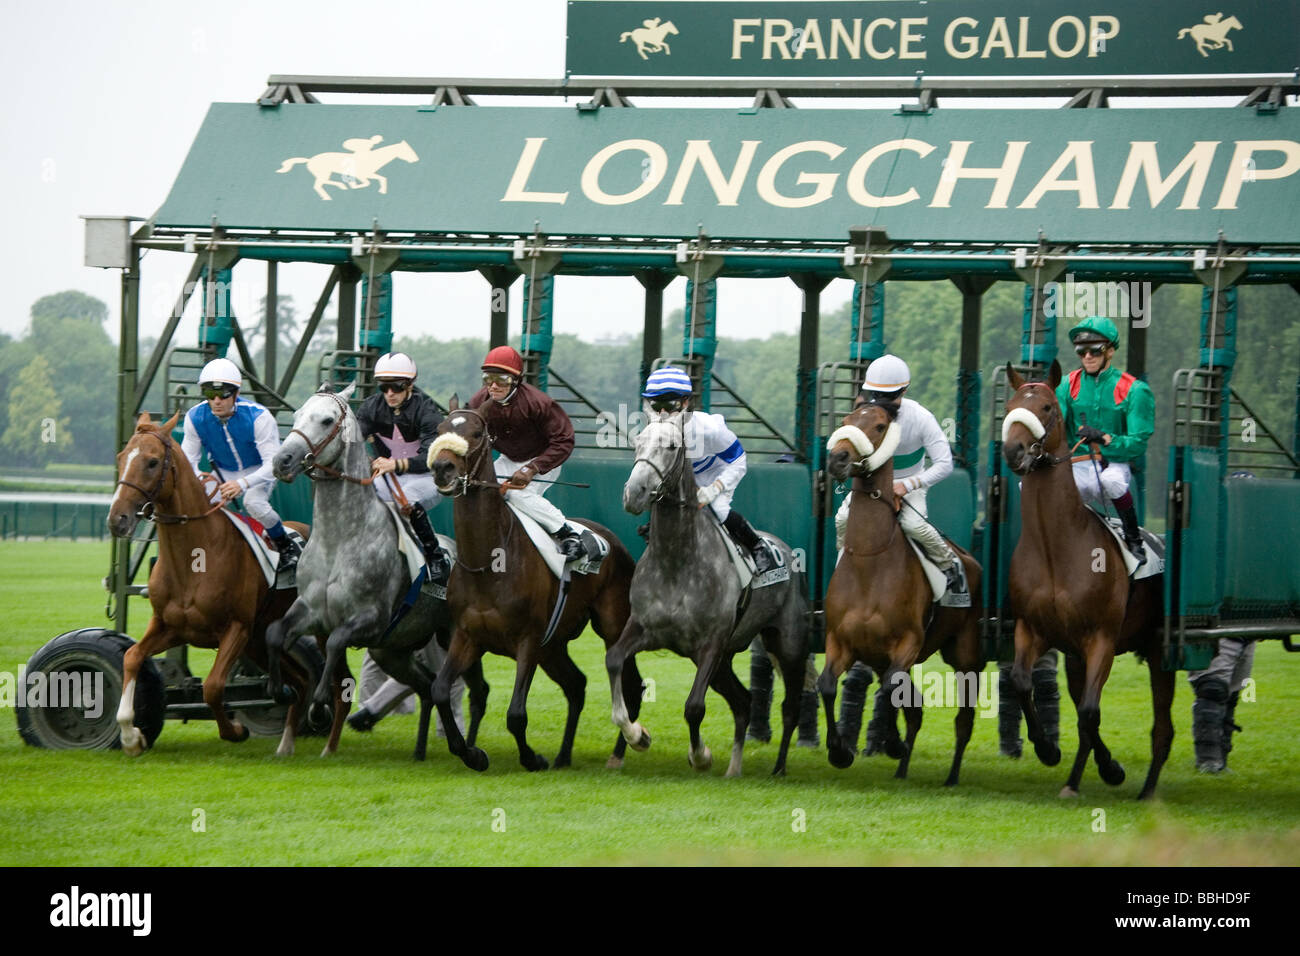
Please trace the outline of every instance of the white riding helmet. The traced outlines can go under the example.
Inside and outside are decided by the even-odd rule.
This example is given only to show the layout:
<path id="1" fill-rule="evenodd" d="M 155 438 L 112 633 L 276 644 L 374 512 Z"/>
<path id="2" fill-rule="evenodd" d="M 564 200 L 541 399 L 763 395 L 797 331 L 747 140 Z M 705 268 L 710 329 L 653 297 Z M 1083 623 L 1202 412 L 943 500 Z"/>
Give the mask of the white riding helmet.
<path id="1" fill-rule="evenodd" d="M 217 358 L 206 364 L 201 371 L 198 381 L 200 385 L 212 382 L 224 383 L 233 385 L 240 390 L 243 385 L 242 376 L 237 366 L 227 358 Z"/>
<path id="2" fill-rule="evenodd" d="M 910 372 L 906 363 L 900 358 L 890 353 L 873 361 L 868 368 L 862 388 L 868 391 L 887 393 L 900 391 L 910 385 Z"/>
<path id="3" fill-rule="evenodd" d="M 416 364 L 409 356 L 403 353 L 386 353 L 377 360 L 374 370 L 375 379 L 386 378 L 404 378 L 414 381 L 417 376 Z"/>

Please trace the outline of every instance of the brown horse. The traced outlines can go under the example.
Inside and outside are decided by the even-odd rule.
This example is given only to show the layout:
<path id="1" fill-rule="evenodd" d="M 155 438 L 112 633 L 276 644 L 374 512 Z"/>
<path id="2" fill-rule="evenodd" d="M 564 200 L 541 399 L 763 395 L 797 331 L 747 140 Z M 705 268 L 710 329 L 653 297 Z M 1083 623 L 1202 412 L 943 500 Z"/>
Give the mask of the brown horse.
<path id="1" fill-rule="evenodd" d="M 1089 753 L 1093 751 L 1100 776 L 1110 786 L 1122 783 L 1126 774 L 1100 738 L 1100 697 L 1115 656 L 1132 650 L 1147 659 L 1153 703 L 1152 763 L 1138 799 L 1150 797 L 1171 747 L 1173 728 L 1170 714 L 1175 674 L 1163 668 L 1161 640 L 1163 613 L 1161 576 L 1157 575 L 1130 583 L 1119 546 L 1081 499 L 1070 468 L 1070 444 L 1055 391 L 1061 379 L 1061 365 L 1053 361 L 1047 382 L 1027 382 L 1008 365 L 1008 378 L 1015 392 L 1006 404 L 1002 452 L 1010 468 L 1022 477 L 1021 501 L 1022 531 L 1010 564 L 1009 587 L 1011 607 L 1015 617 L 1015 661 L 1011 675 L 1037 756 L 1050 767 L 1060 761 L 1060 751 L 1045 740 L 1032 700 L 1031 667 L 1049 646 L 1065 651 L 1069 689 L 1078 713 L 1079 750 L 1061 796 L 1076 796 Z"/>
<path id="2" fill-rule="evenodd" d="M 630 615 L 629 589 L 636 562 L 612 532 L 591 522 L 585 522 L 609 542 L 610 550 L 597 574 L 573 576 L 565 608 L 549 643 L 542 644 L 559 592 L 559 584 L 505 500 L 494 474 L 487 426 L 478 411 L 460 407 L 454 395 L 437 441 L 430 451 L 430 465 L 441 494 L 454 497 L 454 524 L 459 553 L 447 590 L 453 629 L 445 665 L 439 672 L 431 693 L 446 732 L 449 750 L 475 771 L 488 767 L 487 754 L 464 741 L 450 714 L 450 689 L 455 680 L 487 651 L 516 659 L 516 680 L 507 714 L 507 726 L 517 740 L 521 765 L 531 771 L 547 769 L 547 760 L 528 746 L 526 700 L 536 668 L 540 666 L 564 691 L 568 707 L 565 729 L 555 767 L 569 766 L 579 716 L 584 703 L 586 678 L 568 655 L 567 643 L 580 635 L 589 621 L 608 647 L 618 640 Z M 624 671 L 623 691 L 635 719 L 641 701 L 642 681 L 634 659 Z M 608 766 L 621 766 L 627 743 L 619 734 Z"/>
<path id="3" fill-rule="evenodd" d="M 853 748 L 839 737 L 833 708 L 839 678 L 856 661 L 865 661 L 881 678 L 883 687 L 889 689 L 893 715 L 887 724 L 886 753 L 900 761 L 895 777 L 906 778 L 913 746 L 922 721 L 921 698 L 908 676 L 912 666 L 929 658 L 937 650 L 957 673 L 958 711 L 955 721 L 956 747 L 946 786 L 957 785 L 962 757 L 972 732 L 982 661 L 979 640 L 980 606 L 973 596 L 971 608 L 933 607 L 932 592 L 920 562 L 901 530 L 894 495 L 893 449 L 896 445 L 895 405 L 866 403 L 843 419 L 844 428 L 832 435 L 827 470 L 837 482 L 853 476 L 850 510 L 843 555 L 830 580 L 825 598 L 826 662 L 817 684 L 826 708 L 828 757 L 834 766 L 846 768 L 854 761 Z M 952 545 L 964 567 L 971 595 L 979 595 L 982 569 L 971 555 Z M 907 726 L 906 741 L 899 741 L 895 712 L 902 706 Z"/>
<path id="4" fill-rule="evenodd" d="M 147 412 L 139 417 L 134 434 L 118 457 L 119 482 L 108 514 L 109 531 L 117 538 L 130 538 L 141 516 L 153 518 L 158 524 L 158 558 L 148 578 L 148 596 L 154 612 L 142 638 L 124 654 L 123 691 L 118 712 L 122 750 L 130 756 L 140 755 L 147 743 L 134 724 L 134 684 L 144 659 L 181 644 L 217 649 L 216 659 L 203 685 L 203 698 L 213 712 L 222 740 L 243 741 L 250 735 L 246 727 L 227 715 L 222 699 L 231 667 L 246 651 L 264 670 L 267 664 L 264 640 L 266 626 L 284 613 L 296 598 L 296 590 L 270 590 L 255 556 L 232 522 L 218 511 L 171 434 L 179 414 L 156 426 Z M 308 674 L 291 662 L 290 679 L 306 693 Z M 286 720 L 286 736 L 297 725 L 298 707 L 291 705 Z M 304 525 L 290 525 L 306 537 Z"/>

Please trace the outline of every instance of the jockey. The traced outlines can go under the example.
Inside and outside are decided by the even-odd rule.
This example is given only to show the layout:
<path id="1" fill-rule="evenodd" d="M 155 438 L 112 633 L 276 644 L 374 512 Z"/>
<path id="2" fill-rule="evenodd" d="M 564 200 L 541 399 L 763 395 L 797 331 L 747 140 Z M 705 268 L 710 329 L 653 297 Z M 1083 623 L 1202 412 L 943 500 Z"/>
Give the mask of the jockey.
<path id="1" fill-rule="evenodd" d="M 556 401 L 537 388 L 522 381 L 523 361 L 519 353 L 508 345 L 490 349 L 481 367 L 484 387 L 469 400 L 468 407 L 481 412 L 498 455 L 493 466 L 507 500 L 556 538 L 559 551 L 569 560 L 599 554 L 594 538 L 585 546 L 583 534 L 567 522 L 562 512 L 542 496 L 559 477 L 562 464 L 570 457 L 574 446 L 574 431 L 568 415 Z"/>
<path id="2" fill-rule="evenodd" d="M 747 457 L 742 445 L 720 414 L 693 412 L 684 421 L 684 442 L 698 488 L 697 497 L 700 508 L 708 506 L 737 543 L 752 553 L 758 575 L 775 568 L 772 557 L 751 525 L 731 504 L 736 489 L 747 469 Z M 683 369 L 667 366 L 650 373 L 643 396 L 653 419 L 657 414 L 689 411 L 692 388 L 690 376 Z"/>
<path id="3" fill-rule="evenodd" d="M 200 372 L 199 388 L 206 401 L 191 408 L 184 418 L 182 449 L 196 473 L 200 475 L 199 463 L 204 450 L 221 482 L 211 499 L 229 501 L 242 495 L 244 507 L 250 516 L 261 524 L 280 552 L 279 570 L 295 567 L 302 551 L 294 538 L 288 535 L 279 516 L 267 501 L 275 482 L 271 462 L 281 446 L 276 419 L 264 406 L 238 396 L 243 383 L 239 369 L 229 359 L 217 358 L 207 363 Z"/>
<path id="4" fill-rule="evenodd" d="M 403 353 L 387 353 L 378 358 L 374 370 L 376 391 L 361 404 L 356 414 L 363 438 L 370 440 L 377 455 L 371 465 L 375 488 L 382 501 L 394 500 L 389 482 L 395 480 L 412 506 L 408 520 L 428 560 L 430 581 L 446 583 L 451 571 L 450 561 L 439 545 L 426 510 L 442 500 L 426 462 L 427 452 L 443 419 L 433 401 L 414 384 L 418 370 L 412 359 Z"/>
<path id="5" fill-rule="evenodd" d="M 906 535 L 920 545 L 930 559 L 945 575 L 949 592 L 955 594 L 966 593 L 957 557 L 937 529 L 927 521 L 927 489 L 952 473 L 952 459 L 950 447 L 934 415 L 914 400 L 902 397 L 910 383 L 910 370 L 902 359 L 893 355 L 885 355 L 871 362 L 855 406 L 871 402 L 898 408 L 895 418 L 901 433 L 894 457 L 894 495 L 902 501 L 898 513 L 900 525 Z M 848 495 L 835 516 L 837 546 L 842 549 L 852 495 Z M 925 469 L 924 458 L 928 455 L 931 465 Z"/>
<path id="6" fill-rule="evenodd" d="M 1068 332 L 1082 365 L 1058 385 L 1057 393 L 1068 438 L 1072 445 L 1076 437 L 1101 447 L 1101 461 L 1096 465 L 1086 455 L 1072 464 L 1075 481 L 1086 503 L 1103 504 L 1103 497 L 1112 501 L 1122 523 L 1125 542 L 1139 562 L 1146 559 L 1130 489 L 1130 463 L 1142 457 L 1154 429 L 1154 397 L 1149 385 L 1111 364 L 1120 339 L 1115 325 L 1110 319 L 1092 315 Z"/>

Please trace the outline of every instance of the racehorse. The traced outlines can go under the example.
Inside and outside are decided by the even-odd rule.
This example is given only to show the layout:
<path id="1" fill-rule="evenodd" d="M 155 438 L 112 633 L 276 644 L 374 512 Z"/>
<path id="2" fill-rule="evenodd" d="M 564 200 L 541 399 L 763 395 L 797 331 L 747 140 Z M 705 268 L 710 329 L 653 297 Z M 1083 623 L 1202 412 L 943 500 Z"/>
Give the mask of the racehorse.
<path id="1" fill-rule="evenodd" d="M 717 521 L 697 504 L 697 487 L 687 454 L 685 433 L 689 412 L 676 412 L 649 423 L 636 438 L 636 459 L 623 492 L 624 509 L 637 515 L 651 507 L 647 550 L 637 565 L 631 588 L 632 616 L 606 657 L 613 703 L 612 720 L 636 750 L 646 750 L 651 739 L 627 707 L 623 662 L 640 651 L 667 648 L 694 661 L 698 670 L 684 710 L 691 737 L 687 763 L 701 772 L 711 766 L 712 754 L 699 738 L 708 687 L 718 692 L 732 709 L 735 730 L 727 777 L 741 775 L 744 739 L 751 711 L 751 696 L 732 670 L 732 658 L 758 635 L 781 667 L 786 693 L 782 707 L 783 735 L 773 775 L 784 775 L 790 739 L 796 729 L 809 644 L 809 608 L 803 574 L 792 570 L 787 579 L 744 593 Z M 771 535 L 764 536 L 783 556 L 782 566 L 792 569 L 793 561 L 788 545 Z"/>
<path id="2" fill-rule="evenodd" d="M 285 697 L 278 671 L 282 649 L 303 634 L 315 634 L 327 658 L 308 713 L 309 720 L 321 724 L 332 699 L 334 725 L 340 723 L 348 708 L 341 708 L 341 680 L 347 673 L 344 653 L 348 647 L 367 647 L 382 670 L 415 690 L 422 704 L 414 758 L 424 760 L 432 705 L 430 690 L 435 676 L 414 656 L 436 633 L 444 642 L 451 628 L 446 603 L 420 590 L 407 611 L 400 613 L 411 585 L 392 514 L 370 486 L 370 464 L 358 424 L 348 404 L 354 384 L 337 394 L 326 384 L 297 410 L 291 432 L 272 461 L 275 476 L 287 482 L 304 470 L 315 483 L 313 536 L 298 565 L 299 598 L 266 635 L 270 661 L 268 684 L 273 695 Z M 470 693 L 470 740 L 474 739 L 486 706 L 488 688 L 480 666 L 466 674 Z M 338 740 L 332 736 L 325 755 L 335 751 Z M 291 739 L 282 754 L 293 753 Z"/>
<path id="3" fill-rule="evenodd" d="M 315 179 L 314 190 L 324 201 L 332 199 L 323 187 L 328 186 L 357 189 L 368 187 L 372 178 L 380 182 L 379 193 L 387 193 L 387 178 L 379 174 L 378 170 L 396 158 L 412 164 L 418 161 L 418 156 L 405 140 L 376 149 L 369 148 L 383 137 L 372 137 L 368 140 L 350 140 L 345 143 L 353 152 L 323 152 L 310 157 L 298 157 L 285 160 L 276 173 L 286 173 L 299 163 L 305 163 Z M 336 173 L 354 182 L 335 182 L 331 176 Z"/>
<path id="4" fill-rule="evenodd" d="M 817 682 L 828 717 L 828 758 L 835 767 L 847 768 L 854 760 L 853 745 L 839 737 L 833 705 L 840 676 L 857 660 L 865 661 L 879 676 L 890 697 L 892 713 L 886 727 L 885 751 L 900 762 L 894 777 L 905 778 L 922 718 L 921 699 L 908 674 L 913 665 L 927 660 L 937 650 L 956 673 L 958 711 L 955 720 L 956 749 L 945 786 L 956 786 L 964 753 L 972 732 L 982 660 L 979 641 L 981 567 L 970 554 L 949 542 L 962 564 L 972 597 L 971 607 L 933 607 L 932 591 L 920 561 L 901 530 L 894 498 L 893 454 L 898 442 L 897 405 L 865 403 L 849 414 L 828 441 L 828 473 L 839 482 L 854 476 L 844 550 L 831 578 L 825 597 L 826 647 L 825 667 Z M 895 714 L 902 706 L 908 736 L 900 742 Z"/>
<path id="5" fill-rule="evenodd" d="M 142 639 L 126 651 L 123 669 L 123 690 L 117 715 L 123 752 L 137 757 L 149 743 L 134 725 L 134 687 L 143 659 L 182 644 L 218 649 L 212 669 L 203 683 L 203 697 L 215 717 L 222 740 L 243 741 L 250 735 L 247 728 L 227 715 L 222 699 L 231 667 L 246 651 L 260 667 L 267 667 L 264 634 L 268 623 L 278 619 L 295 600 L 296 591 L 270 589 L 255 555 L 238 530 L 212 501 L 171 433 L 179 417 L 179 412 L 156 426 L 147 412 L 139 416 L 134 433 L 118 457 L 119 478 L 107 519 L 113 537 L 129 539 L 141 517 L 152 518 L 158 525 L 158 558 L 148 577 L 148 597 L 154 611 Z M 285 736 L 291 738 L 297 725 L 298 708 L 291 705 L 285 723 Z M 294 663 L 289 678 L 297 686 L 306 689 L 308 675 Z M 309 529 L 299 524 L 287 523 L 306 538 Z"/>
<path id="6" fill-rule="evenodd" d="M 1089 753 L 1093 751 L 1101 778 L 1111 786 L 1122 783 L 1126 774 L 1100 738 L 1100 697 L 1116 654 L 1133 651 L 1147 659 L 1153 703 L 1152 763 L 1138 799 L 1151 797 L 1171 746 L 1173 729 L 1170 713 L 1176 674 L 1163 668 L 1161 639 L 1163 616 L 1161 575 L 1130 582 L 1118 543 L 1081 499 L 1069 465 L 1071 452 L 1055 390 L 1061 379 L 1061 365 L 1053 361 L 1047 382 L 1027 382 L 1008 364 L 1008 378 L 1015 392 L 1006 403 L 1002 452 L 1010 468 L 1021 476 L 1022 531 L 1011 561 L 1009 579 L 1010 602 L 1015 618 L 1015 661 L 1011 675 L 1037 756 L 1050 767 L 1060 761 L 1059 750 L 1045 740 L 1032 700 L 1030 670 L 1049 645 L 1065 651 L 1069 689 L 1078 713 L 1079 750 L 1061 796 L 1076 796 Z M 1098 556 L 1105 556 L 1099 571 Z"/>
<path id="7" fill-rule="evenodd" d="M 1230 16 L 1226 19 L 1220 19 L 1221 14 L 1217 17 L 1212 14 L 1206 17 L 1204 22 L 1179 31 L 1177 38 L 1181 39 L 1190 33 L 1200 54 L 1204 57 L 1208 57 L 1207 49 L 1214 50 L 1226 47 L 1231 52 L 1235 51 L 1232 43 L 1226 35 L 1233 29 L 1242 30 L 1242 23 L 1234 16 Z"/>
<path id="8" fill-rule="evenodd" d="M 568 707 L 563 739 L 555 761 L 556 768 L 570 766 L 578 719 L 584 703 L 586 678 L 568 656 L 567 643 L 580 635 L 589 621 L 608 647 L 622 631 L 629 613 L 628 592 L 635 564 L 629 553 L 612 533 L 594 522 L 583 522 L 610 544 L 597 574 L 573 574 L 564 609 L 548 642 L 543 642 L 561 586 L 506 502 L 495 477 L 486 422 L 476 410 L 460 407 L 455 395 L 428 457 L 440 493 L 454 497 L 454 523 L 459 552 L 447 590 L 454 628 L 446 660 L 433 688 L 433 701 L 439 709 L 450 751 L 474 771 L 488 768 L 485 752 L 462 739 L 450 717 L 449 694 L 452 683 L 487 651 L 516 659 L 516 677 L 506 723 L 517 742 L 521 765 L 530 771 L 545 770 L 549 763 L 526 743 L 527 697 L 537 665 L 564 691 Z M 634 661 L 625 674 L 624 692 L 632 694 L 639 709 L 642 682 Z M 606 766 L 621 767 L 627 743 L 619 736 Z"/>
<path id="9" fill-rule="evenodd" d="M 620 37 L 620 42 L 626 42 L 629 37 L 634 41 L 638 53 L 643 60 L 648 60 L 646 53 L 664 52 L 671 56 L 671 50 L 665 41 L 666 35 L 677 35 L 679 31 L 671 21 L 659 22 L 659 18 L 653 18 L 645 21 L 643 26 L 635 30 L 622 33 Z"/>

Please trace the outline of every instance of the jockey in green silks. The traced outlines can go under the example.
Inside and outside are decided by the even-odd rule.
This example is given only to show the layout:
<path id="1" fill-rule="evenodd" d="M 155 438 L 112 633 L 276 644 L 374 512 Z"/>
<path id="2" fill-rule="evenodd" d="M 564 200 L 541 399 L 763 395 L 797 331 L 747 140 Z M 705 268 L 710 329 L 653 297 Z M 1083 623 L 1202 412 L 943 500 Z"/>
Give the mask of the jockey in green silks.
<path id="1" fill-rule="evenodd" d="M 1085 502 L 1101 504 L 1104 498 L 1111 500 L 1121 521 L 1126 542 L 1139 561 L 1146 560 L 1130 489 L 1130 463 L 1142 457 L 1154 429 L 1154 396 L 1148 384 L 1111 364 L 1120 339 L 1116 326 L 1109 318 L 1090 316 L 1071 329 L 1069 335 L 1082 366 L 1061 381 L 1056 393 L 1063 413 L 1067 436 L 1072 446 L 1079 438 L 1098 448 L 1102 459 L 1095 463 L 1086 455 L 1076 456 L 1072 465 L 1075 481 Z"/>

